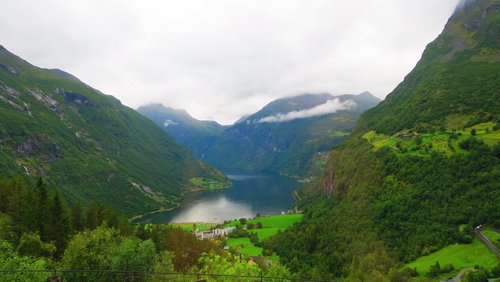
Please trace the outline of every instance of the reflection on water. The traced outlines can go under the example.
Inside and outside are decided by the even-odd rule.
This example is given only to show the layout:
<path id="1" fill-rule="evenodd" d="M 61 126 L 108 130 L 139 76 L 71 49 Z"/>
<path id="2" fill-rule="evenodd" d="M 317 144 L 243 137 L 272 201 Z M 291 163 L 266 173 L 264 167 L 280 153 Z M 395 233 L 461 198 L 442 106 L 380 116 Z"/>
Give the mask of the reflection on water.
<path id="1" fill-rule="evenodd" d="M 246 175 L 241 175 L 227 174 L 229 175 L 225 175 L 231 180 L 236 181 L 252 179 L 261 178 L 266 177 L 263 175 L 257 175 L 259 174 L 253 175 L 248 174 Z"/>
<path id="2" fill-rule="evenodd" d="M 298 183 L 294 180 L 290 178 L 273 174 L 227 174 L 233 183 L 233 187 L 224 190 L 214 191 L 203 191 L 187 194 L 183 200 L 180 208 L 172 211 L 158 213 L 146 216 L 140 221 L 154 223 L 177 222 L 221 222 L 232 219 L 244 217 L 253 217 L 258 212 L 264 215 L 278 214 L 285 210 L 292 208 L 294 200 L 291 193 L 297 188 Z"/>
<path id="3" fill-rule="evenodd" d="M 243 217 L 253 217 L 252 209 L 250 205 L 242 203 L 236 203 L 231 201 L 224 197 L 220 197 L 215 199 L 211 199 L 207 201 L 201 202 L 193 206 L 188 209 L 186 209 L 181 213 L 173 217 L 171 221 L 174 222 L 196 222 L 201 221 L 212 222 L 220 222 L 224 220 L 226 214 L 239 214 Z M 204 219 L 200 220 L 200 215 Z"/>

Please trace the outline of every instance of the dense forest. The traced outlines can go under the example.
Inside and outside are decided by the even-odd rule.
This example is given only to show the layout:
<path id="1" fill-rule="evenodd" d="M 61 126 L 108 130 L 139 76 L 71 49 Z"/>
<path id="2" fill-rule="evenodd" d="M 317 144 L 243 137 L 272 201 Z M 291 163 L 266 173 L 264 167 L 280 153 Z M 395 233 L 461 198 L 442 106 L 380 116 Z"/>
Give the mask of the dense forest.
<path id="1" fill-rule="evenodd" d="M 352 275 L 359 266 L 374 256 L 380 257 L 366 272 L 379 271 L 385 275 L 397 269 L 405 263 L 454 243 L 470 243 L 474 236 L 473 228 L 480 224 L 488 224 L 500 227 L 500 212 L 498 205 L 500 198 L 500 191 L 498 187 L 500 155 L 500 144 L 492 148 L 474 139 L 465 155 L 456 155 L 450 158 L 443 155 L 436 154 L 429 158 L 423 158 L 410 155 L 402 156 L 386 148 L 379 151 L 364 163 L 353 161 L 348 162 L 340 156 L 344 168 L 357 173 L 348 179 L 337 179 L 337 186 L 346 187 L 350 181 L 364 183 L 357 190 L 339 191 L 330 198 L 316 199 L 325 191 L 313 188 L 302 190 L 307 200 L 303 203 L 306 210 L 305 217 L 302 223 L 266 242 L 267 247 L 277 252 L 293 272 L 322 277 L 328 273 L 331 277 Z M 351 156 L 370 152 L 369 144 L 358 144 L 350 148 L 346 144 L 342 149 L 342 153 Z M 361 145 L 367 151 L 359 151 Z"/>
<path id="2" fill-rule="evenodd" d="M 247 260 L 223 250 L 224 240 L 198 240 L 192 233 L 167 225 L 156 225 L 130 224 L 127 218 L 94 202 L 87 207 L 77 203 L 70 208 L 56 190 L 47 186 L 42 178 L 35 183 L 29 183 L 19 177 L 11 179 L 0 179 L 0 281 L 43 281 L 54 274 L 53 270 L 63 270 L 57 273 L 66 281 L 122 281 L 133 278 L 137 281 L 191 281 L 199 274 L 209 274 L 284 277 L 291 277 L 290 272 L 276 261 L 269 264 L 249 264 Z M 185 275 L 153 275 L 152 272 L 163 273 L 184 273 Z M 213 281 L 235 281 L 229 277 L 218 277 Z M 64 270 L 80 270 L 80 272 L 64 272 Z M 7 272 L 14 269 L 21 272 Z"/>
<path id="3" fill-rule="evenodd" d="M 322 278 L 343 278 L 355 280 L 402 280 L 397 270 L 408 262 L 452 244 L 470 242 L 473 238 L 473 229 L 480 224 L 500 228 L 500 170 L 499 119 L 500 107 L 499 84 L 500 62 L 497 56 L 500 44 L 500 8 L 493 0 L 468 1 L 454 13 L 439 38 L 428 45 L 416 67 L 385 100 L 362 115 L 348 140 L 332 150 L 326 170 L 321 178 L 300 191 L 302 208 L 306 211 L 303 222 L 266 242 L 267 247 L 277 252 L 291 271 Z M 413 274 L 408 270 L 407 278 Z"/>
<path id="4" fill-rule="evenodd" d="M 304 214 L 301 221 L 269 238 L 260 240 L 250 231 L 240 229 L 229 236 L 246 236 L 270 258 L 269 264 L 258 261 L 248 262 L 247 257 L 224 250 L 226 239 L 198 240 L 193 233 L 165 224 L 132 224 L 126 216 L 158 209 L 176 207 L 183 192 L 202 188 L 204 179 L 214 179 L 225 185 L 229 181 L 222 173 L 196 160 L 183 148 L 148 120 L 111 97 L 105 96 L 66 74 L 34 67 L 0 47 L 0 117 L 9 121 L 0 125 L 0 281 L 43 281 L 52 276 L 60 276 L 66 281 L 189 281 L 215 274 L 228 276 L 211 277 L 209 281 L 235 281 L 234 275 L 276 277 L 265 281 L 280 281 L 286 278 L 304 278 L 341 281 L 409 281 L 423 273 L 407 264 L 456 244 L 473 244 L 479 225 L 500 230 L 500 6 L 497 0 L 463 1 L 437 39 L 428 45 L 417 65 L 384 101 L 361 115 L 349 136 L 342 130 L 317 137 L 331 141 L 339 136 L 344 141 L 329 152 L 324 171 L 296 192 L 297 206 Z M 500 277 L 500 264 L 487 267 L 471 266 L 476 269 L 464 278 L 469 282 L 484 281 L 489 277 Z M 432 281 L 457 269 L 451 264 L 441 265 L 437 261 L 426 270 L 425 281 Z M 310 161 L 297 157 L 293 170 Z M 241 154 L 235 154 L 235 160 L 241 160 Z M 290 158 L 282 162 L 292 166 Z M 312 149 L 301 147 L 296 151 Z"/>

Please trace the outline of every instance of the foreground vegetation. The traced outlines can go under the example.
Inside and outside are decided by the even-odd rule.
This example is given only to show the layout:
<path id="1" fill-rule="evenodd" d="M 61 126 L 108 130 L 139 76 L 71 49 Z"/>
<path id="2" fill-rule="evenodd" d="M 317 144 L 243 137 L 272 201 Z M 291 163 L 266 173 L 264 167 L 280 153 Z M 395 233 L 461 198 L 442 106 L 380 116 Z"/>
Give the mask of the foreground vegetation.
<path id="1" fill-rule="evenodd" d="M 462 269 L 469 268 L 474 268 L 475 266 L 479 266 L 490 269 L 496 266 L 499 262 L 496 256 L 482 243 L 478 239 L 474 239 L 471 244 L 457 244 L 448 246 L 426 256 L 421 257 L 414 261 L 406 264 L 406 267 L 416 270 L 420 275 L 427 275 L 437 261 L 441 267 L 448 265 L 452 265 L 456 273 L 457 272 Z"/>
<path id="2" fill-rule="evenodd" d="M 231 247 L 233 251 L 248 256 L 259 256 L 266 255 L 275 258 L 270 250 L 264 250 L 263 245 L 263 241 L 287 229 L 300 221 L 303 215 L 301 214 L 283 214 L 285 215 L 265 216 L 261 217 L 259 216 L 253 219 L 248 220 L 244 219 L 235 220 L 227 222 L 223 225 L 224 227 L 231 226 L 237 227 L 236 233 L 230 234 L 230 238 L 227 240 L 226 245 Z"/>
<path id="3" fill-rule="evenodd" d="M 497 54 L 500 48 L 499 34 L 500 30 L 500 12 L 497 1 L 490 0 L 464 1 L 464 7 L 457 9 L 438 38 L 428 45 L 417 65 L 383 102 L 362 114 L 348 140 L 333 149 L 324 174 L 299 192 L 304 216 L 303 221 L 265 243 L 265 247 L 275 251 L 290 270 L 308 276 L 329 279 L 341 278 L 356 281 L 408 281 L 413 274 L 400 271 L 402 266 L 451 245 L 472 243 L 474 237 L 473 228 L 481 223 L 500 228 L 500 189 L 498 180 L 500 176 L 500 143 L 498 138 L 500 126 L 500 101 L 498 93 L 500 60 L 487 54 Z M 463 47 L 457 47 L 457 42 L 466 42 Z"/>
<path id="4" fill-rule="evenodd" d="M 153 272 L 209 273 L 258 276 L 291 277 L 290 272 L 276 261 L 268 265 L 250 264 L 245 260 L 223 250 L 224 242 L 220 240 L 198 240 L 193 233 L 168 225 L 133 225 L 123 216 L 96 203 L 87 207 L 77 204 L 70 208 L 61 196 L 41 179 L 34 185 L 24 182 L 22 178 L 0 179 L 0 270 L 50 270 L 54 269 L 91 270 L 90 272 L 64 272 L 60 273 L 65 281 L 123 281 L 135 271 L 135 276 L 143 281 L 159 281 L 166 279 L 170 281 L 192 281 L 193 277 L 179 275 L 168 278 L 147 274 Z M 46 281 L 51 271 L 18 273 L 0 272 L 0 281 Z M 231 277 L 208 278 L 209 281 L 234 281 Z M 121 273 L 100 273 L 95 270 L 117 270 Z"/>

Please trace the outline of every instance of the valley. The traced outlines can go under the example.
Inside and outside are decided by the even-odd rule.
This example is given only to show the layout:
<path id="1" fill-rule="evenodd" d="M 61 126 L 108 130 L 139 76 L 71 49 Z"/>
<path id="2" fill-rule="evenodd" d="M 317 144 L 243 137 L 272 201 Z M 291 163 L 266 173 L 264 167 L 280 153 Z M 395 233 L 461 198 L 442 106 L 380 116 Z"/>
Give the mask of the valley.
<path id="1" fill-rule="evenodd" d="M 213 121 L 202 121 L 194 119 L 184 110 L 170 108 L 159 104 L 155 104 L 139 107 L 138 111 L 149 118 L 184 145 L 191 149 L 194 155 L 199 159 L 223 170 L 241 170 L 249 172 L 266 171 L 288 176 L 298 179 L 308 178 L 321 172 L 325 163 L 329 150 L 347 138 L 354 127 L 356 121 L 362 112 L 378 104 L 380 100 L 367 91 L 356 95 L 347 94 L 334 96 L 326 93 L 312 94 L 308 93 L 276 100 L 269 103 L 260 110 L 239 120 L 235 124 L 228 126 L 222 126 Z"/>
<path id="2" fill-rule="evenodd" d="M 300 84 L 299 74 L 269 63 L 238 94 L 228 95 L 240 87 L 230 83 L 218 88 L 217 75 L 228 77 L 237 72 L 244 79 L 253 63 L 219 73 L 208 67 L 235 62 L 212 56 L 210 45 L 190 44 L 190 54 L 165 64 L 186 63 L 185 67 L 161 73 L 163 51 L 147 47 L 159 59 L 144 63 L 137 52 L 125 57 L 147 71 L 147 82 L 134 97 L 137 111 L 62 70 L 37 67 L 0 46 L 0 281 L 208 281 L 212 282 L 255 281 L 424 282 L 437 281 L 487 282 L 500 280 L 500 3 L 496 0 L 460 0 L 439 35 L 425 47 L 418 62 L 383 100 L 360 88 L 362 81 L 346 83 L 348 76 L 312 73 L 303 76 L 319 76 L 313 83 Z M 300 65 L 302 70 L 317 65 L 334 65 L 347 73 L 352 66 L 322 57 L 343 48 L 330 45 L 315 53 L 320 62 Z M 159 85 L 197 85 L 191 91 L 157 94 Z M 179 31 L 189 34 L 201 28 L 187 24 L 211 18 L 201 15 L 187 17 Z M 191 111 L 202 116 L 231 116 L 236 122 L 227 125 L 192 117 Z M 328 85 L 358 89 L 357 94 L 331 94 L 320 90 Z M 247 50 L 221 38 L 236 63 Z M 213 100 L 238 99 L 229 102 L 207 114 Z M 152 30 L 134 47 L 139 49 L 153 42 Z M 294 58 L 303 53 L 304 44 L 292 47 L 285 41 Z M 174 107 L 196 92 L 196 103 L 190 101 L 185 109 Z M 394 49 L 409 47 L 399 39 L 386 39 Z M 393 57 L 376 63 L 388 64 L 403 58 Z M 273 87 L 258 84 L 259 79 L 273 81 Z M 290 76 L 280 80 L 273 70 Z M 125 86 L 135 88 L 130 75 Z M 369 83 L 375 88 L 387 81 Z M 298 92 L 295 84 L 308 86 Z M 369 79 L 358 69 L 359 78 Z M 198 52 L 204 53 L 203 59 L 195 58 Z M 170 25 L 161 26 L 167 33 Z M 198 76 L 188 77 L 189 70 Z M 174 46 L 182 42 L 167 41 Z M 130 14 L 141 11 L 137 6 Z"/>
<path id="3" fill-rule="evenodd" d="M 287 177 L 269 173 L 250 173 L 238 171 L 225 172 L 228 177 L 232 182 L 232 186 L 228 189 L 218 191 L 210 190 L 205 190 L 186 194 L 179 208 L 169 211 L 155 213 L 150 215 L 146 215 L 139 219 L 138 222 L 149 223 L 170 223 L 197 222 L 218 223 L 237 218 L 249 218 L 253 217 L 258 213 L 262 215 L 276 215 L 286 211 L 292 209 L 294 205 L 294 199 L 292 193 L 297 187 L 299 183 L 293 179 Z"/>

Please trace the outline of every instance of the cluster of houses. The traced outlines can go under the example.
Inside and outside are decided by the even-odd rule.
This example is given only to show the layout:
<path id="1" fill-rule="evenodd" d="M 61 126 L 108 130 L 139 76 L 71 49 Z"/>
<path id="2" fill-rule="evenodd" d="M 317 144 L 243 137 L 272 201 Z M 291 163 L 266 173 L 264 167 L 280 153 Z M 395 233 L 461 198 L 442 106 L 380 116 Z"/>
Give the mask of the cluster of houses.
<path id="1" fill-rule="evenodd" d="M 199 231 L 197 228 L 194 232 L 195 236 L 200 240 L 219 238 L 219 237 L 228 236 L 229 234 L 230 233 L 236 229 L 236 227 L 228 227 L 224 228 L 218 228 L 211 230 L 203 231 Z M 260 256 L 252 256 L 248 258 L 248 263 L 251 264 L 262 264 L 268 266 L 270 265 L 270 260 L 264 257 Z M 224 250 L 229 251 L 231 250 L 231 247 L 225 245 Z M 240 260 L 242 257 L 240 253 L 240 255 Z"/>
<path id="2" fill-rule="evenodd" d="M 212 239 L 224 236 L 229 236 L 227 235 L 236 229 L 236 227 L 227 227 L 225 228 L 218 228 L 211 230 L 204 231 L 200 231 L 197 229 L 194 233 L 198 239 L 202 240 L 207 239 Z"/>
<path id="3" fill-rule="evenodd" d="M 410 132 L 400 132 L 402 133 L 398 133 L 397 132 L 396 137 L 405 138 L 411 138 L 418 137 L 418 134 Z"/>
<path id="4" fill-rule="evenodd" d="M 294 209 L 292 209 L 284 211 L 281 212 L 282 215 L 287 214 L 302 214 L 303 212 L 302 210 L 298 210 L 297 206 L 295 206 Z"/>

